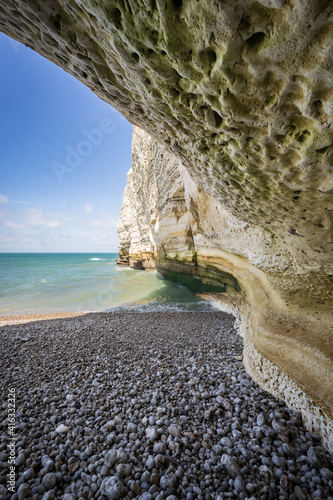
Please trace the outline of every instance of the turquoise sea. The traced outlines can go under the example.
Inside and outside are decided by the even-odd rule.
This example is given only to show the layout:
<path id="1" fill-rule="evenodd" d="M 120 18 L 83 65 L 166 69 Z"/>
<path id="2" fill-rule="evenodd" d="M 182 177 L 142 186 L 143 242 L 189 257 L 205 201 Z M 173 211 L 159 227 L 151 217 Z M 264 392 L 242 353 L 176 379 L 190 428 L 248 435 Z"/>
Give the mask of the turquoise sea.
<path id="1" fill-rule="evenodd" d="M 117 253 L 102 254 L 70 253 L 0 253 L 0 315 L 71 312 L 91 312 L 117 310 L 131 311 L 182 310 L 186 311 L 211 310 L 215 309 L 211 302 L 196 296 L 185 287 L 178 286 L 162 277 L 156 272 L 136 271 L 126 267 L 116 266 Z"/>

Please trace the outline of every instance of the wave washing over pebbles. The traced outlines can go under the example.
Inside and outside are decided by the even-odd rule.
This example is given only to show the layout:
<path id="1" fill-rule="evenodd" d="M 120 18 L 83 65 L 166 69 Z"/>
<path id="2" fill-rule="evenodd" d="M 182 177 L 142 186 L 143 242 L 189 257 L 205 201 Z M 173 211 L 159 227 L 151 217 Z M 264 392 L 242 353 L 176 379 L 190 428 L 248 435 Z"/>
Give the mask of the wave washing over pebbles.
<path id="1" fill-rule="evenodd" d="M 318 437 L 310 434 L 303 428 L 300 415 L 290 410 L 280 401 L 266 393 L 248 377 L 241 362 L 242 340 L 233 329 L 233 317 L 221 312 L 177 313 L 103 313 L 1 326 L 1 382 L 2 406 L 0 498 L 44 500 L 59 498 L 66 500 L 137 498 L 144 500 L 205 499 L 333 499 L 333 459 L 321 445 Z M 16 392 L 16 494 L 7 491 L 8 457 L 7 393 L 12 386 Z"/>

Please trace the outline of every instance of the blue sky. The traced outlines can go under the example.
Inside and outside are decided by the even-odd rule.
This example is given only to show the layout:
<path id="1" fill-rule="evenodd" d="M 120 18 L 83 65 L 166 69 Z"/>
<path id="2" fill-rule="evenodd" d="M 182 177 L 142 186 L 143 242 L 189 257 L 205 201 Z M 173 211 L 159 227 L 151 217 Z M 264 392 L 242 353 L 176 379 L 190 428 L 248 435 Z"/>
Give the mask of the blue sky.
<path id="1" fill-rule="evenodd" d="M 131 143 L 132 125 L 113 108 L 101 100 L 87 88 L 61 69 L 28 48 L 0 33 L 0 55 L 1 67 L 0 98 L 0 252 L 117 252 L 118 241 L 116 229 L 127 172 L 131 165 Z"/>

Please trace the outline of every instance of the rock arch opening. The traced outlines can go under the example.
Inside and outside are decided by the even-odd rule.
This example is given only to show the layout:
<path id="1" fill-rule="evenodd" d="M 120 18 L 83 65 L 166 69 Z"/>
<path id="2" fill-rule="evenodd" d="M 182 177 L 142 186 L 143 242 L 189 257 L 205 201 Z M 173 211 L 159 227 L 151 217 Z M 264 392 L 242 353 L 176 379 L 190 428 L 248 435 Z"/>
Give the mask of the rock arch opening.
<path id="1" fill-rule="evenodd" d="M 266 2 L 229 1 L 213 5 L 202 2 L 89 2 L 48 1 L 48 12 L 42 0 L 23 2 L 12 0 L 0 6 L 0 29 L 11 37 L 28 45 L 82 81 L 100 97 L 109 102 L 133 123 L 140 126 L 162 144 L 182 162 L 186 179 L 188 201 L 198 208 L 191 214 L 198 252 L 203 265 L 213 265 L 236 277 L 247 294 L 241 307 L 248 369 L 257 380 L 296 408 L 302 408 L 308 427 L 322 433 L 325 443 L 333 450 L 332 434 L 333 396 L 330 380 L 333 376 L 332 304 L 332 175 L 329 147 L 333 139 L 328 111 L 332 101 L 331 74 L 331 26 L 328 21 L 331 5 L 318 0 L 305 4 L 299 0 L 276 7 Z M 181 247 L 172 258 L 175 263 L 186 260 Z M 303 191 L 296 200 L 294 191 Z M 304 209 L 312 216 L 304 218 Z"/>

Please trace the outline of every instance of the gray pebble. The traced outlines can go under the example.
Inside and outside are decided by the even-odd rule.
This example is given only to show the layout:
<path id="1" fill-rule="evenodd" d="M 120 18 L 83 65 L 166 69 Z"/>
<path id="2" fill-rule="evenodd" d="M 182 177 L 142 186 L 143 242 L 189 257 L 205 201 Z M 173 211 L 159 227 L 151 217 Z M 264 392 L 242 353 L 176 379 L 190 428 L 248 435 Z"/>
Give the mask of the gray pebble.
<path id="1" fill-rule="evenodd" d="M 221 461 L 222 465 L 226 468 L 228 473 L 232 476 L 239 476 L 241 475 L 240 470 L 236 461 L 234 458 L 229 456 L 230 455 L 223 454 L 221 458 Z"/>
<path id="2" fill-rule="evenodd" d="M 109 450 L 105 456 L 104 461 L 104 465 L 109 468 L 111 468 L 115 463 L 117 459 L 117 451 L 113 449 L 111 450 Z"/>
<path id="3" fill-rule="evenodd" d="M 171 424 L 168 429 L 169 434 L 174 438 L 180 436 L 180 431 L 178 427 L 176 426 L 177 425 Z"/>
<path id="4" fill-rule="evenodd" d="M 321 468 L 327 468 L 328 464 L 328 462 L 324 451 L 318 448 L 313 447 L 311 446 L 308 450 L 307 455 L 310 463 L 315 466 Z"/>
<path id="5" fill-rule="evenodd" d="M 146 466 L 148 470 L 152 470 L 155 466 L 155 464 L 154 457 L 151 455 L 150 454 L 146 462 Z"/>
<path id="6" fill-rule="evenodd" d="M 105 496 L 108 500 L 116 500 L 120 498 L 122 498 L 124 490 L 124 486 L 122 482 L 120 481 L 119 477 L 115 475 L 116 476 L 109 477 L 104 479 L 101 485 L 100 490 L 101 494 Z"/>
<path id="7" fill-rule="evenodd" d="M 44 477 L 43 476 L 42 483 L 46 490 L 50 490 L 54 488 L 57 482 L 57 477 L 55 473 L 48 472 Z"/>
<path id="8" fill-rule="evenodd" d="M 24 484 L 21 484 L 17 491 L 18 500 L 22 500 L 27 497 L 30 496 L 30 486 L 26 483 L 22 483 Z"/>
<path id="9" fill-rule="evenodd" d="M 51 489 L 51 491 L 48 491 L 43 494 L 42 499 L 43 500 L 53 500 L 55 497 L 54 493 Z"/>
<path id="10" fill-rule="evenodd" d="M 166 448 L 164 444 L 165 443 L 158 442 L 160 443 L 155 443 L 153 450 L 156 455 L 160 454 L 164 455 L 166 452 Z"/>
<path id="11" fill-rule="evenodd" d="M 226 447 L 230 447 L 231 449 L 232 445 L 231 441 L 228 437 L 225 437 L 221 438 L 220 442 L 222 446 Z"/>
<path id="12" fill-rule="evenodd" d="M 260 428 L 261 427 L 265 424 L 265 417 L 263 413 L 259 413 L 259 415 L 257 417 L 257 424 Z"/>
<path id="13" fill-rule="evenodd" d="M 16 459 L 15 461 L 15 465 L 16 467 L 20 467 L 25 464 L 25 455 L 24 453 L 20 453 Z"/>
<path id="14" fill-rule="evenodd" d="M 320 471 L 321 476 L 327 480 L 333 480 L 333 472 L 330 470 L 326 468 L 322 468 Z"/>
<path id="15" fill-rule="evenodd" d="M 280 457 L 277 455 L 273 455 L 272 458 L 272 462 L 278 467 L 285 467 L 286 465 L 286 460 L 284 458 Z"/>
<path id="16" fill-rule="evenodd" d="M 165 475 L 160 478 L 160 485 L 164 490 L 173 488 L 177 483 L 177 479 L 174 473 L 170 473 L 170 474 Z"/>

